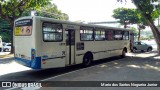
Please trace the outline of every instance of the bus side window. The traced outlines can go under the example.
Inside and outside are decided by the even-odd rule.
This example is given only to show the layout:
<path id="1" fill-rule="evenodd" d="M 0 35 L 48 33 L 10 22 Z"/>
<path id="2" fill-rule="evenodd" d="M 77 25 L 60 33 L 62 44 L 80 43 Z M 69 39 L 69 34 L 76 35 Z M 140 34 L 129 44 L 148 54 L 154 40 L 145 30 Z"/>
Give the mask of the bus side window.
<path id="1" fill-rule="evenodd" d="M 54 41 L 52 42 L 62 41 L 63 37 L 62 30 L 62 25 L 61 24 L 47 23 L 43 23 L 43 40 L 46 41 Z"/>
<path id="2" fill-rule="evenodd" d="M 106 40 L 113 40 L 113 31 L 109 30 L 110 31 L 106 31 Z"/>
<path id="3" fill-rule="evenodd" d="M 93 39 L 93 28 L 81 27 L 80 34 L 80 40 L 83 41 L 92 41 Z"/>
<path id="4" fill-rule="evenodd" d="M 118 30 L 117 29 L 114 33 L 114 39 L 117 40 L 122 40 L 122 31 Z"/>
<path id="5" fill-rule="evenodd" d="M 99 41 L 104 40 L 105 40 L 105 32 L 103 28 L 103 30 L 101 29 L 97 29 L 96 28 L 95 33 L 94 37 L 95 35 L 95 40 Z"/>

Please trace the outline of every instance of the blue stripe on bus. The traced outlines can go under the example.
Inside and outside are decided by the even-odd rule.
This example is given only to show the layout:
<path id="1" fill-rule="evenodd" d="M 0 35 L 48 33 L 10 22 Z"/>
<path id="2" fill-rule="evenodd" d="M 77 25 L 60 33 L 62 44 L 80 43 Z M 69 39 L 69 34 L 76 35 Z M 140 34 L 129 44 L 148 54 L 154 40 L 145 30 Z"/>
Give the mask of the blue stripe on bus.
<path id="1" fill-rule="evenodd" d="M 41 57 L 36 57 L 35 59 L 31 60 L 31 68 L 36 69 L 40 69 L 41 67 Z"/>
<path id="2" fill-rule="evenodd" d="M 35 69 L 40 69 L 41 67 L 41 57 L 37 57 L 33 60 L 29 60 L 16 57 L 15 56 L 15 61 L 25 66 Z"/>

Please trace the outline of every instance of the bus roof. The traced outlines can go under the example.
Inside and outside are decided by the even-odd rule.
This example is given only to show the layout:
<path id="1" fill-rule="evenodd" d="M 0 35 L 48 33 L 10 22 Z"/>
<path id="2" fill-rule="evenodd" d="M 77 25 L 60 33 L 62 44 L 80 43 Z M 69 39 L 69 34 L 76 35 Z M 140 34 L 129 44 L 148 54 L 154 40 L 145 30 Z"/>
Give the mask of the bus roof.
<path id="1" fill-rule="evenodd" d="M 123 28 L 113 27 L 105 26 L 90 24 L 81 23 L 68 21 L 63 20 L 59 20 L 52 18 L 45 17 L 37 16 L 24 16 L 26 17 L 21 17 L 15 20 L 15 22 L 19 20 L 26 19 L 30 19 L 34 18 L 39 19 L 43 21 L 49 21 L 54 22 L 52 21 L 65 24 L 68 24 L 80 26 L 85 26 L 97 28 L 102 28 L 107 29 L 105 28 L 109 29 L 118 30 L 124 30 L 130 31 L 132 30 Z"/>

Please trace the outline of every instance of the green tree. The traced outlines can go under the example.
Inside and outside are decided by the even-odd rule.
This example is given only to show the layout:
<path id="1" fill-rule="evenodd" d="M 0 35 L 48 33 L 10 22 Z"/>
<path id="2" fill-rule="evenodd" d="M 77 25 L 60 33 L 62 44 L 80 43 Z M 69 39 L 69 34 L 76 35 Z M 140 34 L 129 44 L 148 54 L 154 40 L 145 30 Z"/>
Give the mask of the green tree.
<path id="1" fill-rule="evenodd" d="M 113 15 L 112 15 L 115 19 L 119 19 L 119 24 L 120 22 L 123 26 L 124 24 L 124 28 L 127 28 L 127 25 L 130 24 L 135 24 L 140 23 L 140 17 L 137 13 L 137 10 L 136 9 L 122 8 L 118 8 L 113 11 Z"/>
<path id="2" fill-rule="evenodd" d="M 132 1 L 140 12 L 141 13 L 141 17 L 142 16 L 146 19 L 147 23 L 150 27 L 152 31 L 157 44 L 157 47 L 160 55 L 160 31 L 159 33 L 158 29 L 154 24 L 155 17 L 156 18 L 158 18 L 160 14 L 160 4 L 158 4 L 155 8 L 155 4 L 154 6 L 153 3 L 159 1 L 157 0 L 132 0 Z M 116 0 L 119 2 L 126 2 L 126 0 Z"/>
<path id="3" fill-rule="evenodd" d="M 4 42 L 10 42 L 11 38 L 11 31 L 10 24 L 5 20 L 0 18 L 0 36 L 2 36 L 3 43 Z"/>
<path id="4" fill-rule="evenodd" d="M 138 40 L 140 40 L 140 36 L 141 34 L 140 33 L 142 29 L 145 29 L 146 21 L 142 16 L 141 18 L 141 16 L 137 9 L 122 8 L 118 8 L 114 10 L 113 13 L 115 14 L 112 15 L 115 19 L 119 19 L 119 24 L 120 22 L 123 26 L 124 24 L 124 28 L 127 28 L 127 25 L 130 24 L 137 24 L 138 30 Z"/>
<path id="5" fill-rule="evenodd" d="M 0 17 L 7 21 L 10 25 L 10 26 L 12 29 L 11 28 L 11 33 L 13 33 L 13 30 L 14 20 L 21 16 L 25 10 L 30 8 L 32 7 L 34 9 L 44 6 L 48 4 L 50 0 L 0 0 Z M 13 34 L 10 35 L 12 35 L 11 38 L 11 43 L 13 43 Z M 13 53 L 13 44 L 12 46 L 11 53 Z"/>
<path id="6" fill-rule="evenodd" d="M 2 38 L 3 42 L 11 42 L 11 32 L 9 31 L 4 31 L 2 32 L 0 31 L 1 32 L 0 35 Z"/>
<path id="7" fill-rule="evenodd" d="M 134 35 L 136 35 L 137 37 L 138 33 L 138 32 L 136 28 L 134 27 L 129 28 L 133 31 Z"/>
<path id="8" fill-rule="evenodd" d="M 10 24 L 5 20 L 1 18 L 0 19 L 0 31 L 9 30 L 10 30 Z"/>

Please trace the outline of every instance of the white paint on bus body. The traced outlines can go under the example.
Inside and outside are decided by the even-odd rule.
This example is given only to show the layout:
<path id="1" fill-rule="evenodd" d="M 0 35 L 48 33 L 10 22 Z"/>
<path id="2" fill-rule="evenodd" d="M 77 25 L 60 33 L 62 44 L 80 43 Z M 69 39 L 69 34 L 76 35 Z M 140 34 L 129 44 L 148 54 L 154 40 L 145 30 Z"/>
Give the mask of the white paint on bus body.
<path id="1" fill-rule="evenodd" d="M 40 60 L 41 65 L 37 65 L 40 68 L 48 68 L 63 67 L 71 65 L 83 63 L 83 59 L 86 52 L 90 51 L 93 55 L 93 60 L 97 60 L 105 58 L 114 56 L 121 55 L 124 48 L 127 48 L 127 52 L 129 49 L 130 40 L 104 40 L 99 41 L 93 40 L 89 41 L 81 40 L 82 35 L 81 34 L 80 30 L 82 29 L 81 27 L 93 28 L 94 30 L 97 28 L 101 29 L 101 28 L 107 31 L 111 30 L 112 31 L 128 31 L 129 33 L 129 30 L 125 29 L 109 27 L 94 25 L 85 24 L 66 21 L 62 21 L 49 18 L 35 16 L 33 17 L 25 17 L 17 19 L 15 22 L 21 20 L 31 19 L 32 21 L 32 34 L 29 36 L 14 36 L 15 57 L 25 63 L 22 64 L 28 64 L 28 63 L 34 67 L 36 66 L 37 63 L 34 63 L 35 57 L 37 60 L 37 56 Z M 74 30 L 74 42 L 71 46 L 67 45 L 67 38 L 69 37 L 68 30 Z M 35 54 L 32 54 L 31 50 L 35 50 Z M 83 31 L 85 36 L 87 32 Z M 71 40 L 73 35 L 71 35 L 70 34 Z M 15 32 L 18 33 L 18 32 L 19 31 Z M 73 33 L 69 32 L 72 34 L 73 34 Z"/>

